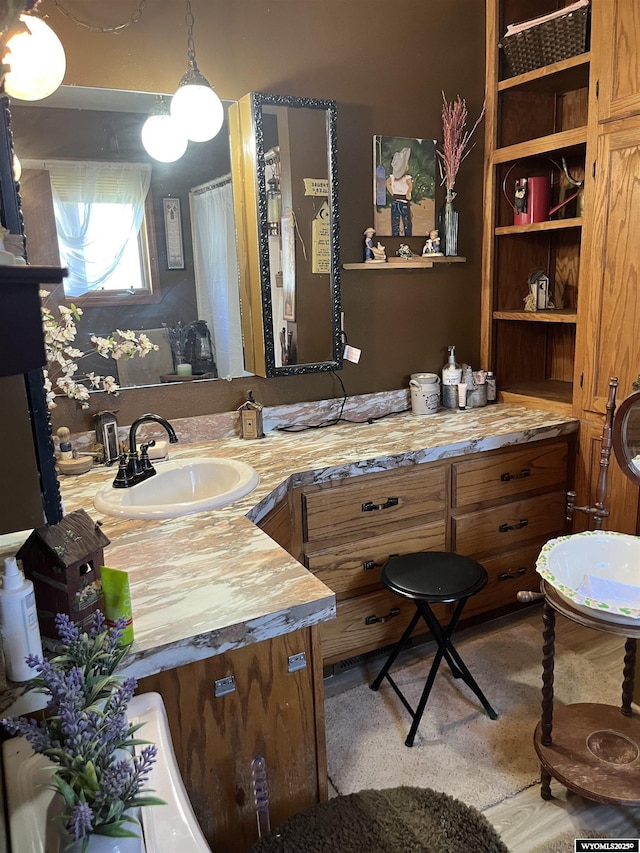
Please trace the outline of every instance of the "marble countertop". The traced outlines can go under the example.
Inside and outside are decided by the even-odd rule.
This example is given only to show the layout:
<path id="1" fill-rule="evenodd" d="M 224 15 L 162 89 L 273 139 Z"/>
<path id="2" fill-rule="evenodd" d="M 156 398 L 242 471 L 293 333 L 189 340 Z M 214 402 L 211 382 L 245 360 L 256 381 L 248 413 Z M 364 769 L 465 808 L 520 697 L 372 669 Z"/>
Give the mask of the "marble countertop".
<path id="1" fill-rule="evenodd" d="M 256 526 L 289 488 L 569 434 L 577 431 L 577 420 L 504 403 L 463 412 L 444 410 L 428 417 L 403 413 L 369 423 L 351 423 L 296 433 L 273 431 L 257 442 L 228 437 L 210 442 L 185 443 L 190 437 L 177 431 L 183 442 L 170 446 L 170 459 L 200 456 L 234 457 L 253 465 L 261 479 L 253 493 L 227 507 L 173 519 L 147 521 L 119 519 L 100 514 L 92 504 L 96 491 L 115 476 L 115 468 L 96 467 L 84 475 L 61 477 L 61 490 L 66 513 L 82 507 L 96 520 L 100 520 L 111 543 L 105 550 L 105 564 L 130 573 L 135 640 L 126 670 L 140 677 L 328 620 L 335 615 L 335 595 Z M 26 538 L 25 532 L 0 537 L 0 558 L 15 552 Z"/>

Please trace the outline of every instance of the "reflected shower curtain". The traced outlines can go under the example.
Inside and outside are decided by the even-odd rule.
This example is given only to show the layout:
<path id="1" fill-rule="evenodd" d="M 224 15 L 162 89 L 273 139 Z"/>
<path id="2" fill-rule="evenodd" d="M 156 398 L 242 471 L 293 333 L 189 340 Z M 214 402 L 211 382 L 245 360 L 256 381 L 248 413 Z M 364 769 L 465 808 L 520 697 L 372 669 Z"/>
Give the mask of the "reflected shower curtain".
<path id="1" fill-rule="evenodd" d="M 223 183 L 218 182 L 195 188 L 190 192 L 190 201 L 196 294 L 199 319 L 206 320 L 212 335 L 218 374 L 221 378 L 243 376 L 244 372 L 238 277 L 238 267 L 232 187 L 230 178 Z"/>

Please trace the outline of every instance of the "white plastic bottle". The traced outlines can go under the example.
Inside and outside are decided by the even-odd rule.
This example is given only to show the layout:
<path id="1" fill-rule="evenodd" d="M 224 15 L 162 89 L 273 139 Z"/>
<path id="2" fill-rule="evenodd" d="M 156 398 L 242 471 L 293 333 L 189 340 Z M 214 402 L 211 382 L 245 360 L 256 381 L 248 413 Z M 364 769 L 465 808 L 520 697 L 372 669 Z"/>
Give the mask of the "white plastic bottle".
<path id="1" fill-rule="evenodd" d="M 18 567 L 15 557 L 9 557 L 4 560 L 4 573 L 0 590 L 0 634 L 7 678 L 13 681 L 22 682 L 29 680 L 35 676 L 35 671 L 26 664 L 25 659 L 29 653 L 42 657 L 42 647 L 37 615 L 33 583 L 25 578 Z"/>
<path id="2" fill-rule="evenodd" d="M 458 385 L 461 381 L 462 377 L 462 369 L 455 359 L 455 346 L 448 346 L 449 355 L 448 362 L 444 367 L 442 371 L 442 403 L 445 408 L 457 408 L 458 404 Z"/>

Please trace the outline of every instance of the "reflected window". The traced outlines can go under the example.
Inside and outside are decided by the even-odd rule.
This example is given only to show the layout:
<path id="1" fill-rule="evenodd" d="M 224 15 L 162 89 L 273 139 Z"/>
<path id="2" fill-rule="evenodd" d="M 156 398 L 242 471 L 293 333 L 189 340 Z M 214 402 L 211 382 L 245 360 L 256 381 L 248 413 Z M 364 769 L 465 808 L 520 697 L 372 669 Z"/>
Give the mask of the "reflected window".
<path id="1" fill-rule="evenodd" d="M 81 161 L 49 161 L 46 165 L 50 178 L 61 264 L 70 271 L 64 282 L 65 296 L 72 299 L 110 297 L 136 297 L 153 294 L 153 281 L 149 251 L 147 203 L 151 172 L 149 164 Z"/>

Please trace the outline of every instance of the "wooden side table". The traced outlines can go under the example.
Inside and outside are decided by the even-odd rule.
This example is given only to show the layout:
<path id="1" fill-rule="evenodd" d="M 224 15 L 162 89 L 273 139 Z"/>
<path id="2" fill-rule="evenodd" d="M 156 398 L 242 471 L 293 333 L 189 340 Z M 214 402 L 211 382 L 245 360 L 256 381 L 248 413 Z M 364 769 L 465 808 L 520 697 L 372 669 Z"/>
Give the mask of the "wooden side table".
<path id="1" fill-rule="evenodd" d="M 541 798 L 551 799 L 550 783 L 552 776 L 568 789 L 596 802 L 633 806 L 640 806 L 640 718 L 631 710 L 636 656 L 636 643 L 640 633 L 640 626 L 625 624 L 593 617 L 573 607 L 551 586 L 543 581 L 544 603 L 542 715 L 534 734 L 534 744 L 541 766 Z M 554 708 L 553 695 L 556 612 L 583 626 L 626 637 L 621 707 L 592 703 L 583 703 Z"/>

